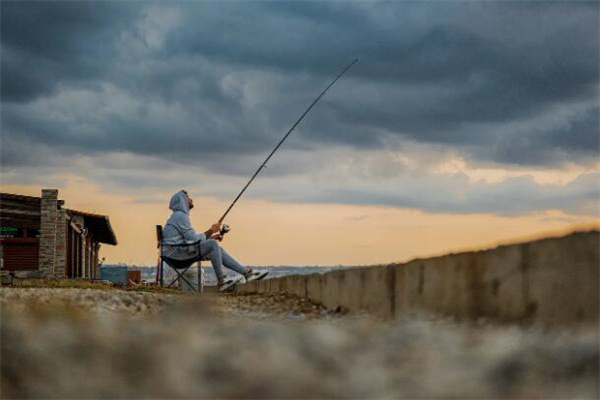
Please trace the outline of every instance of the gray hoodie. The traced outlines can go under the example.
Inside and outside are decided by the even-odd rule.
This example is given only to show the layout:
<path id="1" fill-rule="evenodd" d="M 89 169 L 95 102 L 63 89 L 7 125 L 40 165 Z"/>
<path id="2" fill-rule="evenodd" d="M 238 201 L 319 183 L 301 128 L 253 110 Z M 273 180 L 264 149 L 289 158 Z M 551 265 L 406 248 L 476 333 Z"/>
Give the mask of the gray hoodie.
<path id="1" fill-rule="evenodd" d="M 197 233 L 191 225 L 189 214 L 189 206 L 186 195 L 182 190 L 173 195 L 170 201 L 169 207 L 173 212 L 163 228 L 163 244 L 173 244 L 192 243 L 206 239 L 205 233 Z M 197 250 L 197 246 L 183 247 L 173 247 L 165 246 L 164 255 L 170 257 L 183 259 L 192 257 Z"/>

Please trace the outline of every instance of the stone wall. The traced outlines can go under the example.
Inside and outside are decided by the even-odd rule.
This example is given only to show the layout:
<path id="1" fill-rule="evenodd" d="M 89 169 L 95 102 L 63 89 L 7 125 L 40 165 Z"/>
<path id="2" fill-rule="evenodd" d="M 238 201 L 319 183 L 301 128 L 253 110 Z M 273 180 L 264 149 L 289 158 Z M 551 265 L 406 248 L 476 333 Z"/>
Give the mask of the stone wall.
<path id="1" fill-rule="evenodd" d="M 340 270 L 322 274 L 276 278 L 239 285 L 237 290 L 241 292 L 275 293 L 279 292 L 290 293 L 319 302 L 330 308 L 340 307 L 355 311 L 364 311 L 386 318 L 400 318 L 415 313 L 430 313 L 471 320 L 485 318 L 501 321 L 553 325 L 567 325 L 579 323 L 598 323 L 599 301 L 600 237 L 598 231 L 571 233 L 567 236 L 498 247 L 491 250 L 451 254 L 434 258 L 413 260 L 408 263 Z"/>
<path id="2" fill-rule="evenodd" d="M 67 233 L 67 217 L 66 210 L 60 209 L 57 213 L 56 240 L 56 255 L 53 276 L 57 278 L 64 278 L 66 275 Z"/>
<path id="3" fill-rule="evenodd" d="M 67 231 L 67 217 L 66 212 L 62 207 L 63 201 L 58 200 L 58 190 L 54 189 L 43 189 L 41 200 L 41 211 L 39 245 L 39 271 L 42 276 L 49 278 L 65 278 Z"/>
<path id="4" fill-rule="evenodd" d="M 49 277 L 53 277 L 56 263 L 57 249 L 57 237 L 58 207 L 58 190 L 54 189 L 42 189 L 41 208 L 40 232 L 39 243 L 39 269 L 43 276 Z"/>

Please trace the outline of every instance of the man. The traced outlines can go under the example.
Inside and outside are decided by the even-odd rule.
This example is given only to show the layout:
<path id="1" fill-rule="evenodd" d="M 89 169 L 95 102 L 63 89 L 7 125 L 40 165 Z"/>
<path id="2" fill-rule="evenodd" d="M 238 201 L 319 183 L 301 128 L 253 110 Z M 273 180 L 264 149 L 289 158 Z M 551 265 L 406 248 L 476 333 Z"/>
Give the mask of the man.
<path id="1" fill-rule="evenodd" d="M 226 281 L 223 271 L 223 266 L 244 276 L 247 281 L 265 278 L 268 272 L 256 272 L 249 268 L 243 266 L 230 255 L 218 244 L 223 238 L 220 233 L 221 223 L 215 223 L 206 231 L 198 234 L 191 225 L 188 211 L 194 207 L 194 203 L 185 190 L 181 190 L 172 196 L 169 207 L 173 212 L 163 229 L 164 256 L 176 259 L 188 259 L 193 258 L 210 260 L 216 274 L 218 286 L 223 290 L 235 283 L 235 279 Z M 180 244 L 183 243 L 196 243 L 195 245 L 180 247 L 167 246 L 171 244 Z"/>

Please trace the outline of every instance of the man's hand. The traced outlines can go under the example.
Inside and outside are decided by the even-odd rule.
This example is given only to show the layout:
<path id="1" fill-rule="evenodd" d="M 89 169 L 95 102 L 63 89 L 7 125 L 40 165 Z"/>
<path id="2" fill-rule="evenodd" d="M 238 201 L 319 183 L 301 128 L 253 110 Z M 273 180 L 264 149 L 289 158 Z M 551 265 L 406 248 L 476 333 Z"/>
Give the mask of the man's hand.
<path id="1" fill-rule="evenodd" d="M 211 230 L 214 232 L 220 232 L 221 224 L 221 223 L 216 222 L 218 223 L 214 223 L 211 227 Z"/>
<path id="2" fill-rule="evenodd" d="M 211 239 L 213 239 L 219 241 L 219 242 L 223 240 L 223 236 L 219 233 L 218 233 L 211 235 Z"/>

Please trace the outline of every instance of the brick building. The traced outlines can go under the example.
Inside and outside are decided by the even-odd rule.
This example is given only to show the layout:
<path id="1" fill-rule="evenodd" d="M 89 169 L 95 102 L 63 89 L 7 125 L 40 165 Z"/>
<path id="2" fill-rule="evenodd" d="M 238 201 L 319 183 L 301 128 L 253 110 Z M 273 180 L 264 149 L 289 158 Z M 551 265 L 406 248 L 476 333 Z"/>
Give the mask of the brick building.
<path id="1" fill-rule="evenodd" d="M 58 189 L 43 189 L 41 197 L 25 196 L 0 192 L 0 268 L 4 271 L 50 278 L 85 278 L 94 279 L 99 277 L 98 264 L 98 255 L 101 244 L 117 245 L 117 241 L 107 216 L 72 210 L 64 208 L 64 201 L 58 199 Z"/>

